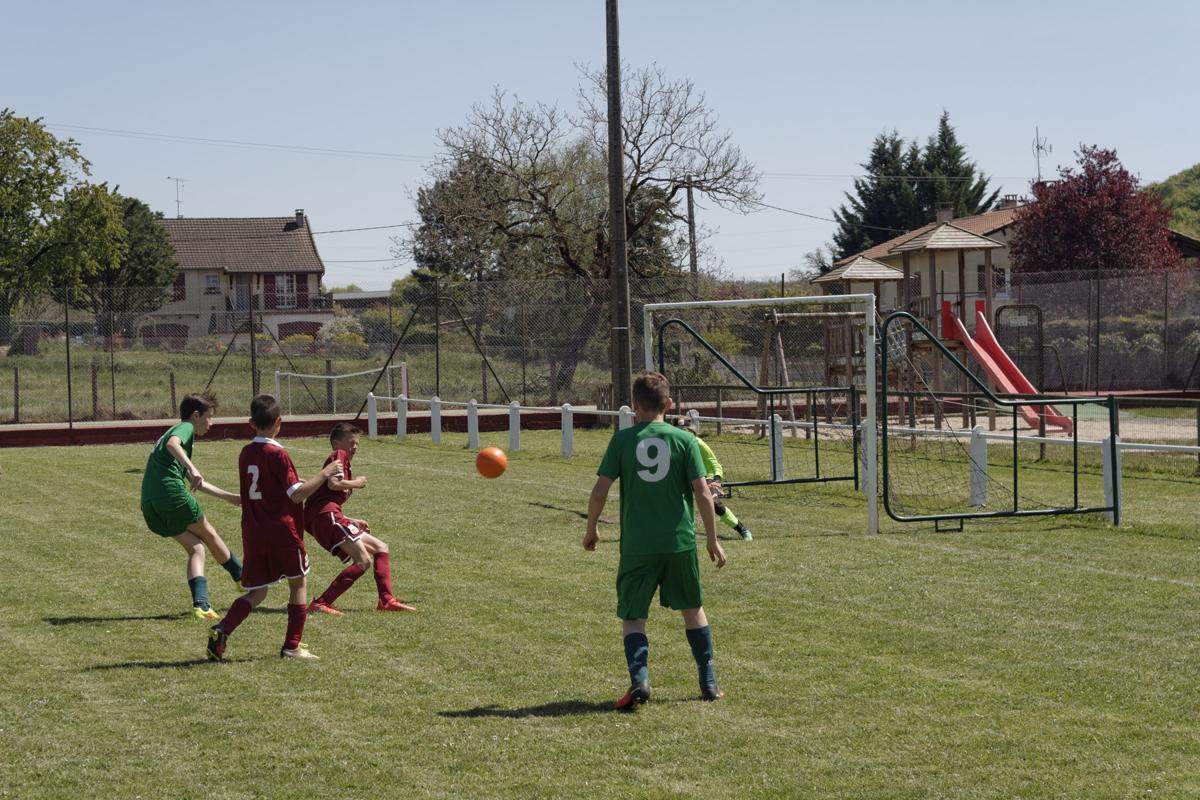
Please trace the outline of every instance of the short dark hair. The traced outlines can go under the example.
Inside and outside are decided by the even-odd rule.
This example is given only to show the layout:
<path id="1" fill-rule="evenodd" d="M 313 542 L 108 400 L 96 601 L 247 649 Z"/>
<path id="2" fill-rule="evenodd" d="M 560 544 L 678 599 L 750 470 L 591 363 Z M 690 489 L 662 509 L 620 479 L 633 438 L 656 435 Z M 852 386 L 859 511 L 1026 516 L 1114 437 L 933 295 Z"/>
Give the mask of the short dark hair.
<path id="1" fill-rule="evenodd" d="M 179 411 L 181 421 L 188 421 L 194 413 L 204 414 L 211 409 L 215 409 L 219 406 L 216 396 L 208 391 L 203 393 L 191 394 L 185 396 L 180 404 Z"/>
<path id="2" fill-rule="evenodd" d="M 331 445 L 338 441 L 343 441 L 355 435 L 361 435 L 362 431 L 358 427 L 351 423 L 347 422 L 338 422 L 333 427 L 329 435 Z"/>
<path id="3" fill-rule="evenodd" d="M 632 388 L 632 399 L 637 406 L 647 411 L 660 412 L 666 410 L 670 389 L 669 382 L 665 376 L 657 372 L 643 372 L 636 376 Z"/>
<path id="4" fill-rule="evenodd" d="M 250 406 L 250 420 L 255 429 L 262 430 L 270 428 L 282 415 L 279 404 L 275 397 L 269 394 L 260 394 L 253 399 Z"/>

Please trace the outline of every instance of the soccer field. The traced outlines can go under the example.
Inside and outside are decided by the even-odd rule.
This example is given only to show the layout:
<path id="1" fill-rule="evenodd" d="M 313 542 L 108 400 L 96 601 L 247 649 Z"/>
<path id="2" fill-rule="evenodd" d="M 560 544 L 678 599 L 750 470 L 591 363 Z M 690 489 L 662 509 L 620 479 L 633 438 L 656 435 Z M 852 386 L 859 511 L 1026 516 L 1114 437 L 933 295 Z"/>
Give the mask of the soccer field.
<path id="1" fill-rule="evenodd" d="M 320 663 L 280 661 L 286 590 L 280 586 L 231 638 L 227 664 L 204 661 L 207 625 L 189 618 L 182 549 L 145 531 L 136 500 L 148 445 L 0 450 L 5 502 L 0 505 L 0 740 L 0 797 L 7 798 L 745 797 L 1179 797 L 1200 795 L 1200 558 L 1193 525 L 1110 528 L 1100 519 L 1058 517 L 975 525 L 956 535 L 891 525 L 879 536 L 865 536 L 863 502 L 844 487 L 778 487 L 737 496 L 729 504 L 756 534 L 753 542 L 725 540 L 730 563 L 720 572 L 704 560 L 702 570 L 724 701 L 699 702 L 694 664 L 677 614 L 655 608 L 648 623 L 653 700 L 634 716 L 608 710 L 628 684 L 615 609 L 616 497 L 610 499 L 598 553 L 582 552 L 583 514 L 605 433 L 578 431 L 574 460 L 557 458 L 558 432 L 528 432 L 506 475 L 491 482 L 474 476 L 472 453 L 450 443 L 363 441 L 354 468 L 371 481 L 346 507 L 392 546 L 397 593 L 420 608 L 417 614 L 378 614 L 369 575 L 342 597 L 345 618 L 310 617 L 304 639 Z M 209 480 L 235 489 L 238 442 L 197 440 L 196 463 Z M 241 550 L 237 509 L 203 497 L 200 503 L 235 552 Z M 285 440 L 303 476 L 315 471 L 328 451 L 325 440 Z M 340 567 L 310 540 L 310 598 Z M 210 557 L 208 572 L 214 604 L 222 613 L 237 594 Z M 1175 509 L 1196 487 L 1181 482 L 1173 499 Z"/>

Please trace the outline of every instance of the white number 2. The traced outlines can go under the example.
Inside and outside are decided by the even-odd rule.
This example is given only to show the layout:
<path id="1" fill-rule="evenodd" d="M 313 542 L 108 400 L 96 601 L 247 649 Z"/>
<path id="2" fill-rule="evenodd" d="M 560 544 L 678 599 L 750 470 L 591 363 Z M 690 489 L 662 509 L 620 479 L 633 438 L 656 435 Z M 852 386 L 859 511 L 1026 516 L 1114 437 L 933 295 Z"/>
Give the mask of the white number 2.
<path id="1" fill-rule="evenodd" d="M 640 464 L 648 469 L 638 471 L 638 477 L 647 482 L 657 482 L 665 478 L 669 471 L 670 465 L 670 451 L 666 441 L 661 438 L 654 437 L 640 440 L 636 449 L 636 456 Z"/>
<path id="2" fill-rule="evenodd" d="M 260 471 L 258 465 L 247 465 L 247 471 L 251 478 L 251 484 L 248 491 L 248 497 L 253 500 L 263 500 L 263 495 L 258 489 L 258 483 Z"/>

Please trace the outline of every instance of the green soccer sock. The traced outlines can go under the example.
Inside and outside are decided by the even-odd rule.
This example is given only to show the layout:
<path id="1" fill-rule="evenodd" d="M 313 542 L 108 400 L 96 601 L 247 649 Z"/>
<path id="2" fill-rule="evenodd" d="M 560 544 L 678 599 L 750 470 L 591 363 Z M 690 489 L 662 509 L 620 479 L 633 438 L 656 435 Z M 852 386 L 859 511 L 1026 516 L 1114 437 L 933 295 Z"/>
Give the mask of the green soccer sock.
<path id="1" fill-rule="evenodd" d="M 686 635 L 698 668 L 699 681 L 702 686 L 714 684 L 716 680 L 713 659 L 713 650 L 711 630 L 710 626 L 705 626 L 701 628 L 687 629 Z"/>
<path id="2" fill-rule="evenodd" d="M 190 589 L 194 606 L 206 611 L 210 609 L 206 577 L 202 575 L 188 579 L 189 590 Z"/>
<path id="3" fill-rule="evenodd" d="M 725 524 L 729 527 L 736 530 L 739 524 L 739 521 L 730 508 L 726 507 L 723 514 L 720 518 L 721 522 Z"/>
<path id="4" fill-rule="evenodd" d="M 229 559 L 221 565 L 229 574 L 232 579 L 236 582 L 240 582 L 242 571 L 242 564 L 239 558 L 231 552 Z"/>
<path id="5" fill-rule="evenodd" d="M 629 673 L 633 684 L 637 684 L 648 680 L 648 639 L 644 633 L 630 633 L 624 637 L 624 645 Z"/>

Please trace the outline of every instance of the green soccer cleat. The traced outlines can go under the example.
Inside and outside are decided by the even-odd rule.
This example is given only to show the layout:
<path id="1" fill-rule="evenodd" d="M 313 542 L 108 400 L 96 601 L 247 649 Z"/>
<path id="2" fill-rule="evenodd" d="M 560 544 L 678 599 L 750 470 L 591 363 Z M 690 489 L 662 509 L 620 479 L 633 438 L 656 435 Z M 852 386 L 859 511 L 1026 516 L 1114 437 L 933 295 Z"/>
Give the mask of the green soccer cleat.
<path id="1" fill-rule="evenodd" d="M 651 688 L 648 681 L 642 681 L 632 685 L 628 691 L 614 704 L 614 709 L 620 711 L 632 712 L 649 700 L 651 693 Z"/>

